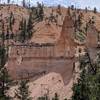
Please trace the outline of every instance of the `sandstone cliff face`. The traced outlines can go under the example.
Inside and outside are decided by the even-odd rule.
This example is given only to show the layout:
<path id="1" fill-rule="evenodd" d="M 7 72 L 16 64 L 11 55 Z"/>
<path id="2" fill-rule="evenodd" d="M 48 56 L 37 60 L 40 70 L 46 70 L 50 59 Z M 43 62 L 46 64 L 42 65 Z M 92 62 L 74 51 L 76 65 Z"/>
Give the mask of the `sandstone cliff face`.
<path id="1" fill-rule="evenodd" d="M 41 96 L 42 95 L 40 89 L 42 90 L 41 88 L 41 84 L 45 84 L 47 81 L 47 85 L 44 88 L 52 89 L 50 90 L 52 92 L 51 97 L 54 95 L 54 92 L 59 92 L 57 93 L 61 94 L 61 99 L 66 96 L 65 92 L 66 92 L 69 87 L 70 87 L 69 91 L 69 95 L 71 92 L 72 94 L 71 87 L 73 83 L 72 79 L 73 77 L 73 73 L 75 61 L 75 53 L 77 58 L 79 56 L 79 52 L 80 48 L 83 54 L 83 52 L 85 47 L 88 47 L 92 56 L 94 56 L 96 52 L 95 47 L 96 49 L 97 39 L 97 30 L 100 29 L 96 26 L 92 26 L 88 28 L 87 34 L 83 34 L 86 36 L 86 41 L 84 44 L 80 45 L 78 41 L 77 44 L 74 39 L 75 39 L 74 20 L 66 13 L 68 9 L 62 8 L 62 15 L 59 15 L 57 19 L 57 23 L 53 22 L 49 22 L 49 24 L 48 25 L 48 20 L 45 20 L 47 16 L 48 18 L 53 9 L 53 15 L 55 16 L 57 15 L 56 8 L 48 8 L 44 8 L 44 17 L 43 21 L 39 22 L 36 23 L 35 27 L 34 27 L 36 31 L 35 32 L 30 40 L 25 42 L 26 43 L 21 43 L 17 41 L 13 40 L 7 40 L 5 44 L 9 44 L 8 53 L 8 62 L 6 63 L 6 67 L 7 67 L 12 78 L 16 80 L 18 79 L 25 78 L 25 79 L 29 78 L 34 82 L 29 84 L 32 84 L 30 85 L 31 89 L 35 88 L 32 93 L 33 98 L 34 97 L 39 95 Z M 9 17 L 10 12 L 13 12 L 14 15 L 16 20 L 15 24 L 13 26 L 13 30 L 14 34 L 18 35 L 19 33 L 19 23 L 21 20 L 23 18 L 27 20 L 29 16 L 29 11 L 25 8 L 14 6 L 11 5 L 10 8 L 9 7 L 9 6 L 4 7 L 0 12 L 1 13 L 3 12 L 2 17 L 4 20 L 8 18 L 5 17 Z M 89 18 L 88 15 L 92 16 L 95 14 L 88 12 L 90 13 L 84 13 L 84 11 L 82 11 L 84 15 L 82 22 L 84 22 L 82 28 L 83 28 Z M 9 8 L 9 9 L 8 13 L 3 11 Z M 50 78 L 52 77 L 55 76 L 55 81 Z M 94 16 L 96 16 L 98 19 L 99 15 L 100 14 L 98 14 Z M 5 21 L 5 30 L 7 25 Z M 55 84 L 54 84 L 55 82 L 59 82 Z M 43 91 L 43 93 L 48 91 Z M 51 87 L 54 85 L 54 87 L 52 88 Z M 97 21 L 96 19 L 96 23 L 97 25 Z M 72 84 L 71 85 L 71 86 L 68 85 Z"/>

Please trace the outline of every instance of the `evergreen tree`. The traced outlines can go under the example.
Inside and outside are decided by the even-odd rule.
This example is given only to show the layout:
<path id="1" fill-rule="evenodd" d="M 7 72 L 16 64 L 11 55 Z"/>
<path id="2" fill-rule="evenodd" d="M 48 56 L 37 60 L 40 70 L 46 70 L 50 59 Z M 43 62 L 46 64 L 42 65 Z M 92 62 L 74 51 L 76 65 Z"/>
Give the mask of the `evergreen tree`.
<path id="1" fill-rule="evenodd" d="M 5 31 L 4 26 L 4 22 L 2 22 L 2 33 L 1 36 L 3 45 L 4 44 L 5 38 Z"/>
<path id="2" fill-rule="evenodd" d="M 85 7 L 85 11 L 87 14 L 88 10 L 88 9 L 89 8 Z"/>
<path id="3" fill-rule="evenodd" d="M 59 97 L 57 93 L 56 92 L 54 98 L 51 99 L 53 100 L 59 100 Z"/>
<path id="4" fill-rule="evenodd" d="M 67 12 L 69 16 L 71 15 L 70 8 L 69 6 Z"/>
<path id="5" fill-rule="evenodd" d="M 8 5 L 10 2 L 10 0 L 7 0 Z"/>
<path id="6" fill-rule="evenodd" d="M 77 84 L 74 84 L 73 89 L 73 93 L 72 100 L 89 100 L 89 93 L 90 93 L 89 89 L 87 85 L 86 77 L 86 73 L 85 69 L 84 69 L 81 74 L 80 77 L 80 79 L 79 79 Z"/>
<path id="7" fill-rule="evenodd" d="M 32 100 L 32 98 L 30 96 L 29 87 L 28 82 L 30 81 L 26 80 L 23 80 L 23 78 L 20 82 L 20 83 L 18 87 L 18 88 L 15 93 L 15 97 L 19 100 Z"/>
<path id="8" fill-rule="evenodd" d="M 28 38 L 31 38 L 33 33 L 33 26 L 34 28 L 33 24 L 32 20 L 33 22 L 32 17 L 32 13 L 30 13 L 30 14 L 27 27 Z"/>
<path id="9" fill-rule="evenodd" d="M 57 12 L 60 16 L 61 14 L 61 5 L 59 4 L 57 8 Z"/>
<path id="10" fill-rule="evenodd" d="M 7 60 L 7 56 L 6 51 L 4 46 L 0 46 L 0 100 L 11 100 L 11 98 L 8 94 L 8 91 L 10 87 L 11 80 L 8 74 L 8 70 L 6 69 L 5 64 Z"/>
<path id="11" fill-rule="evenodd" d="M 23 31 L 23 35 L 24 41 L 26 39 L 27 35 L 27 29 L 26 18 L 24 21 Z"/>
<path id="12" fill-rule="evenodd" d="M 31 6 L 30 1 L 30 0 L 29 1 L 28 8 L 30 9 Z"/>
<path id="13" fill-rule="evenodd" d="M 26 3 L 25 0 L 22 1 L 23 7 L 26 7 Z"/>
<path id="14" fill-rule="evenodd" d="M 96 66 L 100 68 L 100 50 L 97 54 L 96 62 Z M 100 71 L 100 69 L 98 68 L 98 71 Z"/>
<path id="15" fill-rule="evenodd" d="M 21 19 L 23 20 L 20 22 L 20 28 L 19 26 L 20 32 L 20 41 L 23 42 L 26 40 L 27 33 L 27 29 L 26 20 Z"/>
<path id="16" fill-rule="evenodd" d="M 41 97 L 37 97 L 39 98 L 36 100 L 49 100 L 49 98 L 47 94 Z"/>
<path id="17" fill-rule="evenodd" d="M 71 5 L 71 10 L 74 10 L 74 5 Z"/>
<path id="18" fill-rule="evenodd" d="M 39 21 L 42 21 L 44 16 L 44 10 L 43 9 L 44 5 L 39 3 L 38 1 L 37 3 L 37 8 L 38 12 L 37 10 L 37 16 L 39 19 Z"/>
<path id="19" fill-rule="evenodd" d="M 82 18 L 80 14 L 78 17 L 78 21 L 77 19 L 78 23 L 78 27 L 80 30 L 80 28 L 82 24 Z"/>
<path id="20" fill-rule="evenodd" d="M 19 32 L 20 30 L 19 39 L 18 37 L 19 41 L 22 41 L 23 31 L 23 19 L 22 19 L 19 25 Z"/>
<path id="21" fill-rule="evenodd" d="M 1 82 L 0 91 L 0 100 L 11 100 L 11 98 L 8 94 L 8 92 L 10 88 L 11 79 L 10 78 L 8 74 L 8 70 L 6 68 L 2 68 L 1 72 L 0 73 L 1 74 L 0 77 L 0 84 Z"/>
<path id="22" fill-rule="evenodd" d="M 100 48 L 100 31 L 98 31 L 97 38 L 97 43 L 98 41 L 97 45 L 99 46 L 96 47 Z"/>
<path id="23" fill-rule="evenodd" d="M 97 13 L 97 9 L 98 8 L 94 7 L 94 11 L 92 12 Z"/>
<path id="24" fill-rule="evenodd" d="M 79 60 L 80 64 L 80 69 L 82 72 L 80 74 L 80 78 L 78 79 L 78 83 L 74 84 L 73 89 L 73 93 L 72 100 L 91 100 L 89 98 L 90 90 L 88 86 L 88 80 L 87 82 L 88 78 L 88 74 L 90 70 L 89 70 L 91 63 L 89 56 L 88 57 L 87 52 L 85 56 L 81 56 Z"/>
<path id="25" fill-rule="evenodd" d="M 10 14 L 9 21 L 9 25 L 11 32 L 13 27 L 13 26 L 15 22 L 14 16 L 12 12 Z"/>
<path id="26" fill-rule="evenodd" d="M 7 25 L 7 28 L 6 39 L 9 39 L 9 27 Z"/>
<path id="27" fill-rule="evenodd" d="M 73 89 L 73 93 L 72 100 L 99 100 L 100 92 L 100 59 L 99 61 L 100 57 L 100 53 L 99 53 L 95 62 L 93 63 L 92 64 L 92 65 L 96 70 L 95 74 L 91 73 L 91 69 L 90 58 L 89 59 L 87 54 L 87 58 L 83 60 L 80 60 L 84 63 L 80 63 L 82 64 L 80 65 L 84 67 L 81 67 L 82 73 L 81 71 L 80 78 L 79 77 L 78 81 L 75 85 L 74 83 Z"/>

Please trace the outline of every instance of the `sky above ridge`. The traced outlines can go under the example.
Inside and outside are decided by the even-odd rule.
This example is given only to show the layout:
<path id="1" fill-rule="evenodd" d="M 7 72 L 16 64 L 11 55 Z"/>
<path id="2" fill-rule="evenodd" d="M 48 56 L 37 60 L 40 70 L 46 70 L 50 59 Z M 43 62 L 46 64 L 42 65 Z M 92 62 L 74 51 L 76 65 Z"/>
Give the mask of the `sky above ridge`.
<path id="1" fill-rule="evenodd" d="M 92 10 L 95 6 L 100 12 L 100 1 L 98 0 L 30 0 L 31 1 L 31 5 L 36 5 L 37 2 L 42 2 L 46 5 L 51 6 L 55 6 L 59 4 L 60 4 L 65 7 L 67 7 L 73 4 L 74 5 L 77 7 L 81 8 L 85 8 L 87 5 L 88 8 L 92 8 Z M 14 3 L 17 4 L 15 3 L 22 4 L 22 0 L 9 0 L 12 2 L 10 3 Z M 0 0 L 2 2 L 0 3 L 7 2 L 7 0 Z M 27 1 L 25 2 L 29 2 L 29 0 L 25 0 Z"/>

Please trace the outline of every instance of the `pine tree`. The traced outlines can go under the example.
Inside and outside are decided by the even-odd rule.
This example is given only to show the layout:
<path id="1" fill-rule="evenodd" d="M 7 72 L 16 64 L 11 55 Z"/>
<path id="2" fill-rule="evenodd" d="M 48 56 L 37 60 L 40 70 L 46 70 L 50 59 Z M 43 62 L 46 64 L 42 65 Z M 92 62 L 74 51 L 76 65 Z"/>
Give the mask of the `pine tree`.
<path id="1" fill-rule="evenodd" d="M 11 98 L 8 94 L 8 92 L 10 88 L 11 79 L 10 78 L 8 74 L 8 70 L 6 68 L 2 68 L 2 70 L 0 74 L 1 74 L 0 77 L 0 84 L 1 82 L 0 91 L 0 100 L 11 100 Z"/>
<path id="2" fill-rule="evenodd" d="M 85 11 L 87 14 L 88 10 L 88 9 L 89 8 L 85 7 Z"/>
<path id="3" fill-rule="evenodd" d="M 51 99 L 53 100 L 59 100 L 59 97 L 57 93 L 56 92 L 54 98 Z"/>
<path id="4" fill-rule="evenodd" d="M 25 0 L 22 1 L 23 7 L 26 7 L 26 3 Z"/>
<path id="5" fill-rule="evenodd" d="M 33 33 L 34 33 L 33 30 L 33 26 L 34 28 L 33 24 L 32 19 L 33 21 L 32 17 L 32 13 L 30 13 L 30 14 L 27 27 L 28 38 L 30 39 L 31 38 Z"/>
<path id="6" fill-rule="evenodd" d="M 87 84 L 86 78 L 87 76 L 86 77 L 86 72 L 84 68 L 80 76 L 80 80 L 79 78 L 78 83 L 74 84 L 73 89 L 73 93 L 72 100 L 89 100 L 89 92 L 90 94 L 89 88 Z"/>
<path id="7" fill-rule="evenodd" d="M 9 39 L 9 27 L 7 25 L 7 28 L 6 39 Z"/>
<path id="8" fill-rule="evenodd" d="M 22 43 L 24 40 L 23 38 L 24 34 L 23 32 L 24 22 L 22 18 L 22 22 L 21 20 L 19 28 L 20 32 L 20 36 L 19 39 Z"/>
<path id="9" fill-rule="evenodd" d="M 78 17 L 78 24 L 79 30 L 82 24 L 82 18 L 80 14 Z"/>
<path id="10" fill-rule="evenodd" d="M 13 26 L 15 22 L 14 16 L 12 12 L 10 13 L 9 22 L 9 27 L 12 32 L 12 30 Z"/>
<path id="11" fill-rule="evenodd" d="M 37 8 L 38 12 L 37 16 L 39 19 L 39 21 L 42 21 L 44 16 L 44 10 L 43 9 L 44 5 L 39 3 L 38 1 L 37 4 Z"/>
<path id="12" fill-rule="evenodd" d="M 37 100 L 49 100 L 49 99 L 47 95 L 41 97 L 40 98 L 39 96 Z"/>
<path id="13" fill-rule="evenodd" d="M 69 6 L 67 12 L 69 16 L 71 15 L 70 8 Z"/>
<path id="14" fill-rule="evenodd" d="M 20 41 L 23 42 L 26 40 L 27 33 L 27 29 L 26 20 L 21 19 L 23 20 L 20 22 L 20 29 L 19 27 L 20 31 Z"/>
<path id="15" fill-rule="evenodd" d="M 71 5 L 71 10 L 74 10 L 74 5 Z"/>
<path id="16" fill-rule="evenodd" d="M 61 5 L 59 4 L 57 8 L 57 12 L 60 16 L 62 14 L 61 11 Z"/>
<path id="17" fill-rule="evenodd" d="M 96 66 L 99 67 L 100 65 L 100 50 L 97 54 L 96 62 Z"/>
<path id="18" fill-rule="evenodd" d="M 89 56 L 88 58 L 87 53 L 85 56 L 81 56 L 79 60 L 80 64 L 80 69 L 82 72 L 80 74 L 80 78 L 79 78 L 77 83 L 74 84 L 73 89 L 72 87 L 73 93 L 72 100 L 91 100 L 89 98 L 90 90 L 88 86 L 88 80 L 87 82 L 88 78 L 87 80 L 89 71 L 90 66 L 89 68 L 91 62 L 90 61 Z"/>
<path id="19" fill-rule="evenodd" d="M 10 2 L 10 0 L 7 0 L 8 5 Z"/>
<path id="20" fill-rule="evenodd" d="M 94 7 L 94 11 L 92 12 L 97 13 L 97 9 L 98 8 Z"/>
<path id="21" fill-rule="evenodd" d="M 98 41 L 97 45 L 99 46 L 96 47 L 100 48 L 100 31 L 98 31 L 97 38 L 97 43 Z"/>
<path id="22" fill-rule="evenodd" d="M 7 60 L 7 56 L 6 51 L 4 46 L 0 46 L 0 100 L 11 100 L 11 98 L 8 94 L 8 91 L 10 87 L 11 80 L 8 74 L 8 70 L 6 69 L 5 64 Z"/>
<path id="23" fill-rule="evenodd" d="M 45 96 L 38 97 L 38 99 L 36 100 L 49 100 L 49 98 L 47 94 L 43 95 Z"/>
<path id="24" fill-rule="evenodd" d="M 2 22 L 2 33 L 1 36 L 3 45 L 4 44 L 5 38 L 5 31 L 4 26 L 4 22 Z"/>
<path id="25" fill-rule="evenodd" d="M 100 90 L 100 52 L 95 60 L 96 60 L 92 65 L 96 70 L 95 74 L 91 73 L 91 69 L 90 58 L 89 58 L 87 54 L 86 56 L 88 57 L 82 60 L 80 61 L 84 63 L 81 63 L 81 66 L 84 66 L 82 67 L 81 68 L 80 78 L 79 78 L 77 83 L 75 85 L 74 83 L 73 89 L 73 93 L 72 100 L 99 100 Z"/>
<path id="26" fill-rule="evenodd" d="M 19 100 L 32 100 L 32 98 L 30 96 L 29 87 L 28 82 L 30 81 L 26 80 L 23 80 L 23 78 L 20 82 L 20 83 L 18 87 L 18 88 L 15 93 L 15 97 Z"/>
<path id="27" fill-rule="evenodd" d="M 27 29 L 26 18 L 24 21 L 23 32 L 24 36 L 23 34 L 24 41 L 26 39 L 27 35 Z"/>
<path id="28" fill-rule="evenodd" d="M 30 9 L 31 6 L 30 1 L 30 0 L 29 1 L 28 8 Z"/>

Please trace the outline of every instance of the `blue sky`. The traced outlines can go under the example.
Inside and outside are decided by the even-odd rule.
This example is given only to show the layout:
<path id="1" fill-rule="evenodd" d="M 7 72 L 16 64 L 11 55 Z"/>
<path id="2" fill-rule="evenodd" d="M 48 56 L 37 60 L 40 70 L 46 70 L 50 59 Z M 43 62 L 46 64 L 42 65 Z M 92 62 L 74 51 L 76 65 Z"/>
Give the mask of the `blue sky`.
<path id="1" fill-rule="evenodd" d="M 61 4 L 61 5 L 66 7 L 73 4 L 77 7 L 81 8 L 85 8 L 86 6 L 93 9 L 94 7 L 98 7 L 97 8 L 100 12 L 100 1 L 98 0 L 30 0 L 32 5 L 36 5 L 37 2 L 44 2 L 45 5 L 54 6 L 59 5 L 57 4 Z M 12 3 L 17 3 L 17 1 L 20 5 L 22 1 L 23 0 L 11 0 Z M 7 2 L 7 0 L 0 0 L 2 2 Z M 29 2 L 29 0 L 26 0 L 26 2 Z"/>

